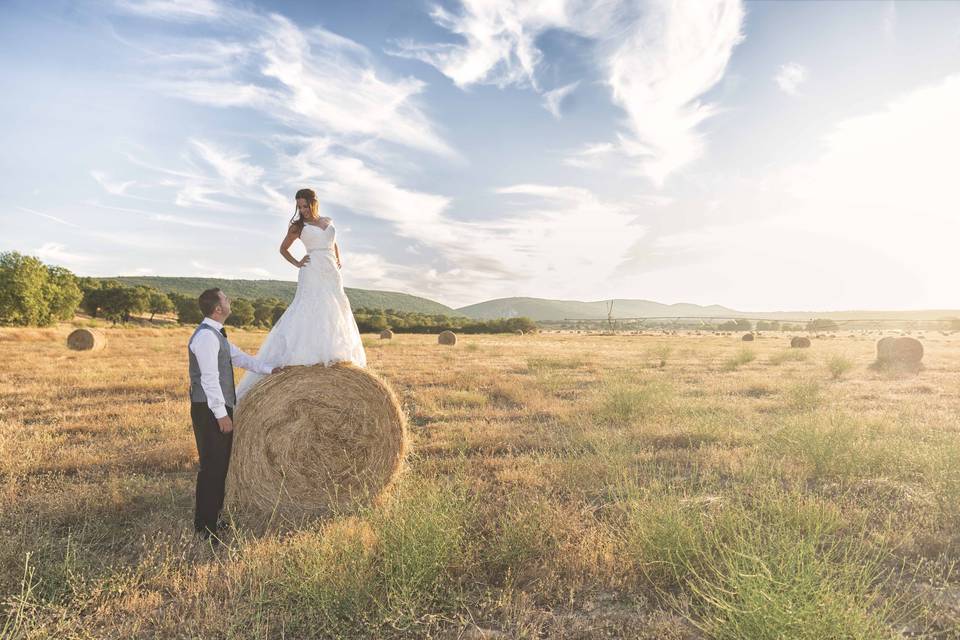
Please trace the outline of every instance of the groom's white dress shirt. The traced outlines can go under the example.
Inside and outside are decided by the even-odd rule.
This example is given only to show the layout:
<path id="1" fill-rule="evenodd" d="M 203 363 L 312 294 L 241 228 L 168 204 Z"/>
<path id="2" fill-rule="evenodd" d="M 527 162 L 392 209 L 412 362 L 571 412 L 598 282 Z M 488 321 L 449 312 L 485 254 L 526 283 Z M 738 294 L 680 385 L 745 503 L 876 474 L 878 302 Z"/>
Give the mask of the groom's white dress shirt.
<path id="1" fill-rule="evenodd" d="M 199 331 L 190 343 L 189 348 L 195 356 L 201 372 L 200 381 L 207 399 L 207 403 L 216 418 L 221 418 L 227 415 L 223 393 L 219 383 L 218 356 L 220 345 L 219 340 L 208 331 Z M 272 366 L 260 362 L 257 358 L 246 353 L 228 340 L 231 358 L 234 365 L 259 374 L 269 374 L 274 370 Z M 208 324 L 219 332 L 223 329 L 223 324 L 206 316 L 201 324 Z"/>

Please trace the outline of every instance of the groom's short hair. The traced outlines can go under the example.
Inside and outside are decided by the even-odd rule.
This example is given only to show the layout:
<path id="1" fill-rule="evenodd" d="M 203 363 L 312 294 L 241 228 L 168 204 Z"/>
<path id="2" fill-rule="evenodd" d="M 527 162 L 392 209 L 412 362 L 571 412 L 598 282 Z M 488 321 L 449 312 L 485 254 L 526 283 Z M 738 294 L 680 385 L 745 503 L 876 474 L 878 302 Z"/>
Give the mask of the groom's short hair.
<path id="1" fill-rule="evenodd" d="M 204 316 L 209 316 L 213 313 L 220 301 L 221 288 L 212 288 L 204 291 L 199 296 L 198 301 L 200 309 Z"/>

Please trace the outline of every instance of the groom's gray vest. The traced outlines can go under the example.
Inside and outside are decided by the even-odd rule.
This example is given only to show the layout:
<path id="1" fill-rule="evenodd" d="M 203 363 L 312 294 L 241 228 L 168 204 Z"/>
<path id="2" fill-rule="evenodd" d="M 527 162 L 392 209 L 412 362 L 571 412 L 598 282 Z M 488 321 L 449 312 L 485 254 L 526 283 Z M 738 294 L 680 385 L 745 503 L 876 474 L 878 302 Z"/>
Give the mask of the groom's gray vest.
<path id="1" fill-rule="evenodd" d="M 201 402 L 206 403 L 207 398 L 201 385 L 201 374 L 199 365 L 196 357 L 189 346 L 201 330 L 208 330 L 216 336 L 220 346 L 218 356 L 219 383 L 224 397 L 226 406 L 235 407 L 236 403 L 235 382 L 229 344 L 226 338 L 210 324 L 200 323 L 188 342 L 190 390 L 190 397 L 192 402 Z"/>

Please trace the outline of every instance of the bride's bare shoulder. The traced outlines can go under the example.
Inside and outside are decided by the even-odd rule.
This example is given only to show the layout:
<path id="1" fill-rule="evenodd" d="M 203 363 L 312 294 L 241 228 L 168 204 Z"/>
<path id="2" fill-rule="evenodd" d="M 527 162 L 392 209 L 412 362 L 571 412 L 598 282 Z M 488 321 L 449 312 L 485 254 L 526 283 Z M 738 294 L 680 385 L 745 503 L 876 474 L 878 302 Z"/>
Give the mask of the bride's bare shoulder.
<path id="1" fill-rule="evenodd" d="M 333 220 L 332 217 L 324 216 L 320 216 L 319 220 L 323 225 L 325 227 L 332 223 Z"/>

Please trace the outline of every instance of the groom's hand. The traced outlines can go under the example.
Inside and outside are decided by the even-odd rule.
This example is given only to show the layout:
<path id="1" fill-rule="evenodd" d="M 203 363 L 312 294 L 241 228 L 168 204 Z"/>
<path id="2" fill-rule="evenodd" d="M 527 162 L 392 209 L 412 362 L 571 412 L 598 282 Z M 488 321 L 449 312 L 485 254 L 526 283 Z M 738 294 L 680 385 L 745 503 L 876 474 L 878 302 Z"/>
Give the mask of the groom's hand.
<path id="1" fill-rule="evenodd" d="M 217 421 L 221 432 L 225 434 L 231 433 L 233 430 L 233 423 L 231 417 L 228 415 L 221 418 L 218 418 Z"/>

